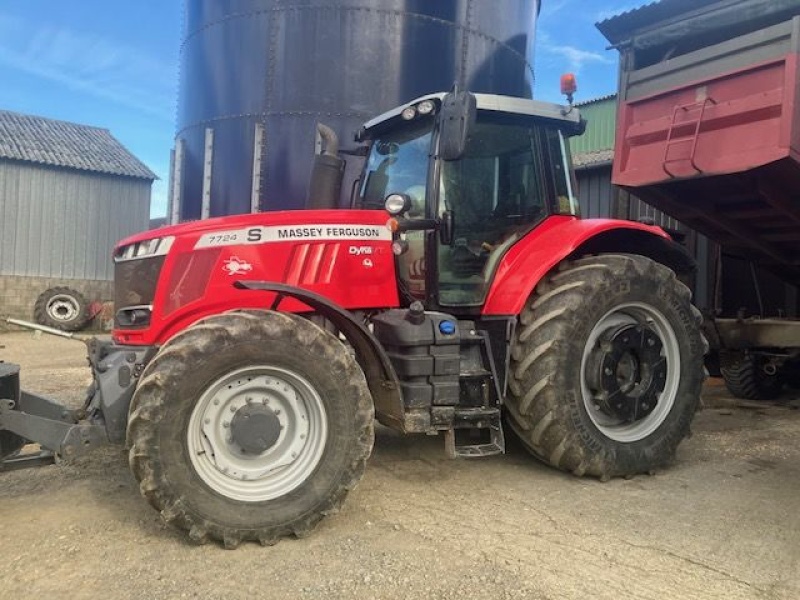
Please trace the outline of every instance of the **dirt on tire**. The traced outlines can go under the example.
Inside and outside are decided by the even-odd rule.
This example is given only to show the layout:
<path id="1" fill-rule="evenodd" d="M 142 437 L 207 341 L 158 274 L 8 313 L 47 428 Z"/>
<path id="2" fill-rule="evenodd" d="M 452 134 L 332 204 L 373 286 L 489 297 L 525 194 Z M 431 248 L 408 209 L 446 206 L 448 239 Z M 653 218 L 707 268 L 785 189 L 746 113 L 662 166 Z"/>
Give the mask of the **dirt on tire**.
<path id="1" fill-rule="evenodd" d="M 702 361 L 708 345 L 698 329 L 703 317 L 690 303 L 690 292 L 669 269 L 644 257 L 633 255 L 601 255 L 564 263 L 540 285 L 525 306 L 513 342 L 509 382 L 510 392 L 506 402 L 507 420 L 527 449 L 546 463 L 579 476 L 590 475 L 604 480 L 618 476 L 628 476 L 651 471 L 668 463 L 674 458 L 678 444 L 689 434 L 691 422 L 698 407 L 704 375 Z M 587 412 L 582 392 L 582 356 L 592 328 L 609 310 L 627 303 L 640 303 L 654 307 L 665 316 L 676 334 L 681 374 L 673 407 L 654 432 L 632 443 L 623 443 L 610 438 L 601 431 Z"/>
<path id="2" fill-rule="evenodd" d="M 213 538 L 233 549 L 243 541 L 252 540 L 268 546 L 289 535 L 305 537 L 324 516 L 337 512 L 348 493 L 362 477 L 374 440 L 374 411 L 364 374 L 344 345 L 334 336 L 302 317 L 269 311 L 227 313 L 205 319 L 171 339 L 145 369 L 132 401 L 128 429 L 129 463 L 144 496 L 169 524 L 189 532 L 189 537 L 198 544 Z M 301 485 L 282 496 L 262 501 L 246 502 L 227 497 L 202 481 L 187 459 L 186 432 L 194 404 L 205 388 L 220 375 L 248 364 L 267 364 L 297 370 L 318 389 L 327 413 L 328 437 L 320 463 Z"/>

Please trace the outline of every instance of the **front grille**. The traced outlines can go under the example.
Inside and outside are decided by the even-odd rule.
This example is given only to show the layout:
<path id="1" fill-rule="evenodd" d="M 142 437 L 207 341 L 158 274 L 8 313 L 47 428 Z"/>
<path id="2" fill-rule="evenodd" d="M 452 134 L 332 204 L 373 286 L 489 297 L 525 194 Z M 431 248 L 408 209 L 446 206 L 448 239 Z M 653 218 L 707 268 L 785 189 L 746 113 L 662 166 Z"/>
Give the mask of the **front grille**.
<path id="1" fill-rule="evenodd" d="M 151 306 L 154 301 L 158 281 L 165 258 L 163 255 L 116 262 L 115 267 L 115 308 L 117 313 L 122 310 L 131 307 Z M 125 324 L 120 323 L 118 319 L 115 324 L 117 328 L 126 328 Z"/>

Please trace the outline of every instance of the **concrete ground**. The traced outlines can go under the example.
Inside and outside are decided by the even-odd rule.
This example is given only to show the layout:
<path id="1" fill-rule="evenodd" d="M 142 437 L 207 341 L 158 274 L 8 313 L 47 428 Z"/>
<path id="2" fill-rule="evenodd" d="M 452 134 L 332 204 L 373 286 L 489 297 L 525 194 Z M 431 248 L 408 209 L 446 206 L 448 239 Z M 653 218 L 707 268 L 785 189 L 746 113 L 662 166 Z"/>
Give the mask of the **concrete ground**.
<path id="1" fill-rule="evenodd" d="M 655 475 L 605 483 L 574 478 L 542 465 L 513 444 L 507 456 L 471 461 L 447 461 L 440 438 L 406 438 L 379 427 L 375 450 L 363 481 L 347 500 L 341 513 L 328 519 L 306 540 L 285 540 L 268 549 L 249 543 L 232 552 L 213 544 L 200 547 L 189 545 L 182 534 L 166 527 L 140 496 L 121 449 L 110 448 L 67 464 L 0 474 L 0 597 L 140 598 L 425 598 L 624 599 L 800 599 L 800 411 L 790 395 L 784 405 L 736 404 L 713 379 L 705 394 L 708 407 L 696 417 L 694 436 L 680 447 L 675 465 Z M 79 400 L 89 378 L 81 343 L 15 332 L 0 335 L 0 359 L 21 363 L 24 388 L 74 402 Z"/>

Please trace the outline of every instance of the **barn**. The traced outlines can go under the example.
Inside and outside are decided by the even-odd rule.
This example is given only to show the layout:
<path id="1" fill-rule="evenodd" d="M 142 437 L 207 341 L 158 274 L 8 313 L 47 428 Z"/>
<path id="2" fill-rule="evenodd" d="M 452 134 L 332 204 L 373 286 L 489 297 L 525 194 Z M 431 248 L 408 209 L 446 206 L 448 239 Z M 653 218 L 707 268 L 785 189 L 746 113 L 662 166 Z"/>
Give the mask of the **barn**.
<path id="1" fill-rule="evenodd" d="M 73 301 L 82 297 L 89 302 L 113 299 L 112 248 L 119 239 L 148 228 L 152 184 L 157 176 L 130 152 L 106 129 L 0 110 L 0 315 L 31 320 L 37 299 L 45 292 L 54 288 L 62 291 L 42 298 L 48 318 L 68 325 L 75 316 Z M 65 288 L 78 294 L 64 292 Z"/>

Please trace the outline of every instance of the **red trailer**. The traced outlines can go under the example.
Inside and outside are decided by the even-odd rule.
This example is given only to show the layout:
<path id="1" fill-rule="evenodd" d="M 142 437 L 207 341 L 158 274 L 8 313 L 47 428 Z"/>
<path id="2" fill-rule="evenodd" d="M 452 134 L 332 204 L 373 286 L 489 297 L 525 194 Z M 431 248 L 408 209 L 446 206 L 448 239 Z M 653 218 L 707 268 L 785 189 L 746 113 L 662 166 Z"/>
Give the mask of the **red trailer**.
<path id="1" fill-rule="evenodd" d="M 737 295 L 754 290 L 759 310 L 717 315 L 712 332 L 723 360 L 722 371 L 731 390 L 739 396 L 758 399 L 778 394 L 787 378 L 797 379 L 800 350 L 800 321 L 781 317 L 797 316 L 797 287 L 800 279 L 800 0 L 663 0 L 602 22 L 597 26 L 622 53 L 617 134 L 613 182 L 718 243 L 726 254 L 746 261 L 751 279 L 716 291 L 731 297 L 724 304 L 736 307 Z M 788 292 L 775 301 L 759 286 L 760 270 L 769 271 L 785 283 Z"/>

